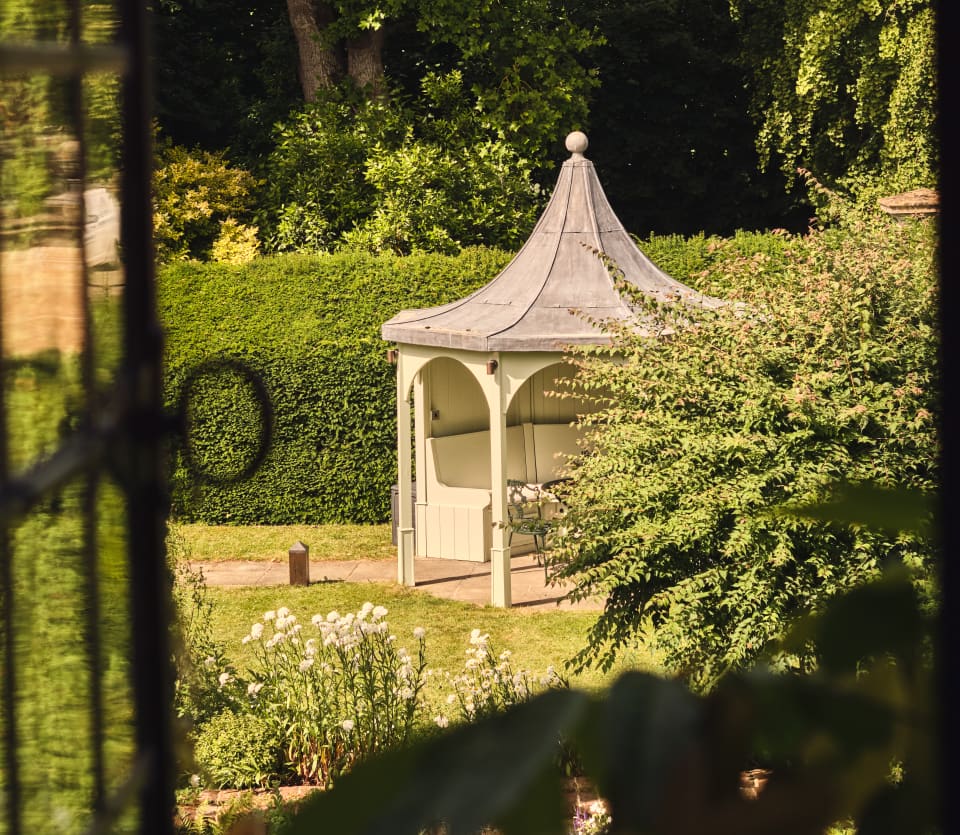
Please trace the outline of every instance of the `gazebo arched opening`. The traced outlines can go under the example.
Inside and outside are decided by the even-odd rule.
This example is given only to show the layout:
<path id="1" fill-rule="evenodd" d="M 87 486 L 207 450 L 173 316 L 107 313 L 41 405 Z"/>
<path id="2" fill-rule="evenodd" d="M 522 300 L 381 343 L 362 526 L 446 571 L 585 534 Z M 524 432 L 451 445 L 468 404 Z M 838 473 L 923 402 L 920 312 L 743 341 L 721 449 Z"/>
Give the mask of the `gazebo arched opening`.
<path id="1" fill-rule="evenodd" d="M 423 363 L 414 380 L 414 425 L 412 446 L 414 451 L 416 480 L 415 528 L 416 556 L 458 559 L 480 562 L 488 561 L 491 542 L 491 479 L 489 406 L 480 383 L 467 365 L 454 357 L 440 356 Z"/>

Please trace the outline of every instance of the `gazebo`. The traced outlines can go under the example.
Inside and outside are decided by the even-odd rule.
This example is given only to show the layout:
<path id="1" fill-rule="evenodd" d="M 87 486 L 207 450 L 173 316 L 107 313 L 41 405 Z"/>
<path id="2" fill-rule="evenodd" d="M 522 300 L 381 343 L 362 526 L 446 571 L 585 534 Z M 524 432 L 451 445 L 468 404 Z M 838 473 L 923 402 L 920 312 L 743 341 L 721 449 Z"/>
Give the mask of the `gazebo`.
<path id="1" fill-rule="evenodd" d="M 636 319 L 636 311 L 618 291 L 598 252 L 606 254 L 640 292 L 665 302 L 680 299 L 709 308 L 721 304 L 666 275 L 641 252 L 611 209 L 591 162 L 584 157 L 588 137 L 576 131 L 565 139 L 570 158 L 563 163 L 553 195 L 527 241 L 508 265 L 490 283 L 459 301 L 433 308 L 402 311 L 382 326 L 382 339 L 396 344 L 398 455 L 398 581 L 414 586 L 414 555 L 491 562 L 491 603 L 501 607 L 511 606 L 510 552 L 530 545 L 509 535 L 507 479 L 536 487 L 560 477 L 565 460 L 579 451 L 576 418 L 587 407 L 574 399 L 547 397 L 559 378 L 573 372 L 562 360 L 565 346 L 609 344 L 609 337 L 595 322 Z M 417 472 L 414 526 L 412 454 Z"/>

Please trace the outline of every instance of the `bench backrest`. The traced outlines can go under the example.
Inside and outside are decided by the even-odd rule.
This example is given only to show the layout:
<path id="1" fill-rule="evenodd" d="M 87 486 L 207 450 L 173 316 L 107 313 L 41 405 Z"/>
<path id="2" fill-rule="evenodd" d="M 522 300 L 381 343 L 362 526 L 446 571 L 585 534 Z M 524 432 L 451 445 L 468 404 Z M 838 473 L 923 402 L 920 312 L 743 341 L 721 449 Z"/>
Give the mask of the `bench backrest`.
<path id="1" fill-rule="evenodd" d="M 578 427 L 567 424 L 534 424 L 532 428 L 534 440 L 535 473 L 527 473 L 534 477 L 527 480 L 539 484 L 559 478 L 569 456 L 576 456 L 579 452 L 578 439 L 583 436 L 582 430 Z"/>
<path id="2" fill-rule="evenodd" d="M 476 432 L 432 438 L 427 439 L 428 452 L 434 463 L 437 481 L 450 486 L 491 489 L 490 444 L 490 432 L 485 430 Z M 507 478 L 525 479 L 526 469 L 522 427 L 516 426 L 507 428 Z"/>
<path id="3" fill-rule="evenodd" d="M 579 428 L 565 424 L 526 424 L 507 428 L 507 478 L 532 483 L 542 483 L 559 477 L 568 455 L 575 455 L 579 450 L 577 439 L 583 434 Z M 428 467 L 432 463 L 437 481 L 449 486 L 491 489 L 490 435 L 488 430 L 473 432 L 427 439 Z"/>

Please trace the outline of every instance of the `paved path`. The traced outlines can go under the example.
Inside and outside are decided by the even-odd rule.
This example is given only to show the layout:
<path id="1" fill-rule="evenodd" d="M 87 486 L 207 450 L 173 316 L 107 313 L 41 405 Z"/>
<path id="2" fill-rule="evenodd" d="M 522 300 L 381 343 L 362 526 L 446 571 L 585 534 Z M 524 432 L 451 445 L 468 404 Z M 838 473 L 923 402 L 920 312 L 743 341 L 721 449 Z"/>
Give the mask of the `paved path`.
<path id="1" fill-rule="evenodd" d="M 417 590 L 442 598 L 467 602 L 479 605 L 489 605 L 491 591 L 490 564 L 431 558 L 416 558 L 414 572 Z M 602 610 L 602 600 L 590 600 L 573 603 L 561 600 L 568 586 L 545 586 L 544 571 L 529 554 L 512 557 L 511 584 L 513 607 L 528 611 L 562 610 L 595 611 Z M 287 561 L 200 561 L 191 563 L 196 568 L 201 568 L 208 586 L 251 586 L 284 585 L 289 583 L 289 570 Z M 397 565 L 395 560 L 356 560 L 352 561 L 311 561 L 309 574 L 311 582 L 374 582 L 397 584 Z"/>

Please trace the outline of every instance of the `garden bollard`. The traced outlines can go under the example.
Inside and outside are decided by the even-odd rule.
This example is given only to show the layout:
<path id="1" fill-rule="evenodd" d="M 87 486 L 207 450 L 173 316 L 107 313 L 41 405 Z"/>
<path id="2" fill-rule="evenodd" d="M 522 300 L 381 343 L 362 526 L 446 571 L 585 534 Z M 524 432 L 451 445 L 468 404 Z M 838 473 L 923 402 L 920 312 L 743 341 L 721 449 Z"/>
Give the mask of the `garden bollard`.
<path id="1" fill-rule="evenodd" d="M 288 554 L 289 558 L 289 581 L 291 585 L 309 585 L 309 547 L 298 540 L 289 550 Z"/>

